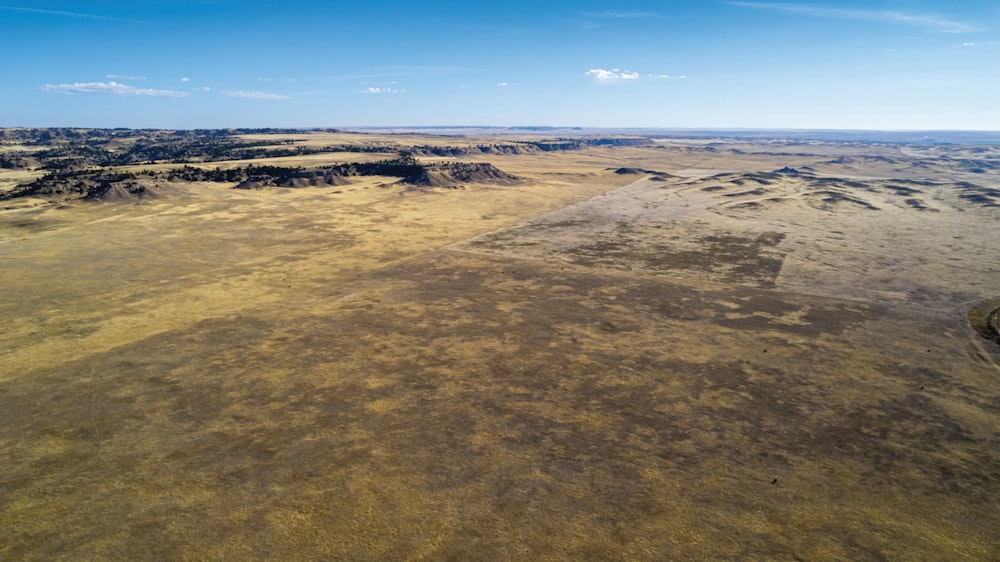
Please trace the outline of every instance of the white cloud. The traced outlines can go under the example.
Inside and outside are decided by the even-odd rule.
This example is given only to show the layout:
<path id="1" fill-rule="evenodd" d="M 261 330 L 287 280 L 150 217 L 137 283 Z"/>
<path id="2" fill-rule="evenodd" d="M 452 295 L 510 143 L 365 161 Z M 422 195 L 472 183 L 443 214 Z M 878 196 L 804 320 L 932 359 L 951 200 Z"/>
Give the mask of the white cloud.
<path id="1" fill-rule="evenodd" d="M 687 75 L 677 75 L 661 74 L 659 75 L 650 75 L 650 78 L 661 79 L 688 79 Z"/>
<path id="2" fill-rule="evenodd" d="M 509 84 L 506 82 L 500 82 L 496 84 L 499 87 L 507 87 Z"/>
<path id="3" fill-rule="evenodd" d="M 197 87 L 192 89 L 193 91 L 200 92 L 209 92 L 212 90 L 211 87 L 205 86 L 203 87 Z"/>
<path id="4" fill-rule="evenodd" d="M 762 2 L 728 1 L 728 5 L 815 17 L 871 21 L 908 25 L 925 28 L 930 31 L 956 33 L 973 32 L 979 30 L 976 26 L 952 20 L 936 14 L 917 14 L 888 10 L 839 8 L 826 7 L 813 4 Z"/>
<path id="5" fill-rule="evenodd" d="M 186 76 L 182 77 L 180 79 L 181 82 L 186 83 L 190 82 L 190 78 Z"/>
<path id="6" fill-rule="evenodd" d="M 223 90 L 218 93 L 224 96 L 231 97 L 249 99 L 274 100 L 286 100 L 291 99 L 289 96 L 259 91 L 233 90 Z"/>
<path id="7" fill-rule="evenodd" d="M 386 87 L 378 87 L 370 86 L 366 88 L 361 90 L 360 93 L 365 94 L 401 94 L 406 92 L 406 89 L 401 89 Z"/>
<path id="8" fill-rule="evenodd" d="M 967 47 L 973 47 L 977 44 L 973 42 L 966 42 L 962 44 L 962 46 Z"/>
<path id="9" fill-rule="evenodd" d="M 614 68 L 610 70 L 602 69 L 592 69 L 587 71 L 585 75 L 590 76 L 600 81 L 634 80 L 639 78 L 639 73 Z"/>
<path id="10" fill-rule="evenodd" d="M 163 90 L 147 88 L 138 88 L 134 86 L 119 83 L 114 81 L 108 82 L 96 82 L 65 84 L 46 84 L 40 87 L 44 91 L 70 94 L 77 93 L 89 93 L 104 94 L 150 96 L 155 97 L 173 97 L 177 98 L 187 96 L 185 92 L 170 90 Z"/>
<path id="11" fill-rule="evenodd" d="M 106 78 L 113 80 L 147 80 L 147 76 L 135 76 L 125 75 L 111 74 L 107 74 Z"/>

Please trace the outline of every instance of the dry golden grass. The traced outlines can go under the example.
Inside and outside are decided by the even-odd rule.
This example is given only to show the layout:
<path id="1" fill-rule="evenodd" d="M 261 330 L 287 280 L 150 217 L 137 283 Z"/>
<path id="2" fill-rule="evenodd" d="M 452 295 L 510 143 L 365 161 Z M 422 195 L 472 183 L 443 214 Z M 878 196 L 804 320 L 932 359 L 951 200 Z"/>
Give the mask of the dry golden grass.
<path id="1" fill-rule="evenodd" d="M 0 172 L 0 192 L 7 191 L 12 189 L 21 184 L 29 183 L 35 179 L 43 176 L 46 172 L 39 170 L 4 170 Z"/>
<path id="2" fill-rule="evenodd" d="M 135 204 L 78 203 L 3 211 L 0 215 L 0 412 L 0 558 L 13 560 L 398 559 L 455 560 L 870 559 L 989 560 L 1000 555 L 1000 374 L 992 348 L 972 332 L 960 311 L 966 303 L 1000 295 L 994 248 L 998 217 L 993 208 L 971 206 L 944 187 L 921 194 L 937 211 L 918 211 L 879 191 L 862 193 L 879 211 L 853 205 L 823 211 L 798 179 L 776 181 L 769 196 L 742 195 L 705 179 L 657 181 L 606 170 L 626 165 L 691 176 L 699 170 L 765 170 L 808 164 L 809 157 L 698 152 L 637 148 L 475 158 L 531 180 L 518 186 L 406 192 L 387 178 L 367 178 L 343 187 L 238 191 L 214 183 L 184 186 L 171 196 Z"/>

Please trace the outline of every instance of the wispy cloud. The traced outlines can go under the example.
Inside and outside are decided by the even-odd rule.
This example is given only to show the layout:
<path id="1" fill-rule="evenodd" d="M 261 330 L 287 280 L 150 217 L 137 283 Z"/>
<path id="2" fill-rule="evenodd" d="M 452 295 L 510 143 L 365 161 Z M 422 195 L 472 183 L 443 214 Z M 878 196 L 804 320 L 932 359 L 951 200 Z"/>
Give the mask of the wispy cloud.
<path id="1" fill-rule="evenodd" d="M 584 30 L 592 30 L 601 28 L 611 25 L 611 20 L 634 20 L 654 18 L 660 18 L 664 16 L 655 12 L 635 10 L 606 10 L 597 12 L 591 11 L 587 11 L 579 12 L 579 18 L 565 18 L 564 20 L 577 26 Z"/>
<path id="2" fill-rule="evenodd" d="M 382 84 L 389 83 L 386 79 L 397 79 L 401 77 L 416 76 L 425 76 L 443 74 L 457 74 L 485 72 L 493 69 L 450 65 L 394 65 L 373 67 L 369 71 L 351 74 L 330 75 L 312 77 L 316 79 L 335 82 L 349 81 L 354 82 L 360 82 L 365 85 L 370 84 Z"/>
<path id="3" fill-rule="evenodd" d="M 688 79 L 687 75 L 674 75 L 666 74 L 652 75 L 652 74 L 648 77 L 655 79 L 665 79 L 669 80 L 678 79 Z"/>
<path id="4" fill-rule="evenodd" d="M 147 80 L 147 76 L 137 76 L 125 75 L 111 74 L 107 74 L 105 77 L 112 80 Z"/>
<path id="5" fill-rule="evenodd" d="M 605 24 L 589 20 L 573 19 L 568 19 L 564 21 L 566 21 L 577 26 L 583 30 L 592 30 L 601 28 L 605 27 Z"/>
<path id="6" fill-rule="evenodd" d="M 653 12 L 645 11 L 629 11 L 608 10 L 601 12 L 583 12 L 582 15 L 586 17 L 597 18 L 633 19 L 655 18 L 662 17 L 662 15 Z"/>
<path id="7" fill-rule="evenodd" d="M 965 42 L 954 45 L 955 47 L 964 48 L 994 47 L 1000 45 L 1000 41 L 994 40 L 990 40 L 986 41 L 970 42 Z"/>
<path id="8" fill-rule="evenodd" d="M 914 26 L 937 32 L 958 33 L 974 32 L 980 29 L 973 25 L 953 20 L 937 14 L 919 14 L 890 10 L 842 8 L 830 7 L 815 4 L 729 1 L 727 4 L 734 6 L 815 17 L 883 22 L 888 23 Z"/>
<path id="9" fill-rule="evenodd" d="M 72 18 L 122 22 L 127 23 L 142 24 L 149 23 L 143 21 L 117 17 L 67 11 L 20 7 L 12 6 L 0 5 L 0 10 L 13 11 L 63 17 L 68 17 Z"/>
<path id="10" fill-rule="evenodd" d="M 190 82 L 190 78 L 186 76 L 184 76 L 179 79 L 181 82 L 186 83 Z"/>
<path id="11" fill-rule="evenodd" d="M 604 69 L 592 69 L 587 71 L 585 75 L 604 82 L 628 80 L 634 80 L 640 78 L 640 73 L 615 68 L 610 70 Z"/>
<path id="12" fill-rule="evenodd" d="M 499 82 L 498 84 L 497 82 L 497 87 L 506 87 L 510 85 L 506 82 Z"/>
<path id="13" fill-rule="evenodd" d="M 360 90 L 360 93 L 365 94 L 372 94 L 376 95 L 383 94 L 401 94 L 406 92 L 406 89 L 401 89 L 389 87 L 380 87 L 370 86 Z"/>
<path id="14" fill-rule="evenodd" d="M 456 65 L 441 64 L 441 65 L 428 64 L 426 65 L 393 65 L 375 68 L 373 73 L 369 76 L 378 78 L 381 72 L 391 73 L 397 76 L 437 74 L 447 74 L 473 72 L 480 72 L 484 70 L 483 68 L 471 67 Z"/>
<path id="15" fill-rule="evenodd" d="M 46 84 L 40 87 L 42 91 L 70 94 L 101 94 L 128 95 L 177 98 L 187 96 L 186 92 L 170 90 L 164 90 L 148 88 L 142 88 L 111 81 L 109 82 L 95 82 L 64 84 Z"/>
<path id="16" fill-rule="evenodd" d="M 289 96 L 261 91 L 249 90 L 222 90 L 218 94 L 229 97 L 248 99 L 273 100 L 286 100 L 291 99 Z"/>

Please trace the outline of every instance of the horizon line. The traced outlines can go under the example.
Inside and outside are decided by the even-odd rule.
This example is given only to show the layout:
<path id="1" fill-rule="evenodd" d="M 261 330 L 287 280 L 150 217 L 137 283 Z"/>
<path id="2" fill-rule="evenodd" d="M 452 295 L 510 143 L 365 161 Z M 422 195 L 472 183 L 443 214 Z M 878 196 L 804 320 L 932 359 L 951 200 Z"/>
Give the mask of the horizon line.
<path id="1" fill-rule="evenodd" d="M 1000 133 L 1000 129 L 932 128 L 842 128 L 808 127 L 684 126 L 646 126 L 612 125 L 593 126 L 589 125 L 346 125 L 284 126 L 278 125 L 256 126 L 175 127 L 52 125 L 41 126 L 23 125 L 0 125 L 0 130 L 9 129 L 84 129 L 107 130 L 148 130 L 177 131 L 246 129 L 251 130 L 280 129 L 305 131 L 328 129 L 344 130 L 373 129 L 535 129 L 562 130 L 566 129 L 591 130 L 666 130 L 689 131 L 776 131 L 799 132 L 879 132 L 902 133 L 940 132 L 957 133 Z"/>

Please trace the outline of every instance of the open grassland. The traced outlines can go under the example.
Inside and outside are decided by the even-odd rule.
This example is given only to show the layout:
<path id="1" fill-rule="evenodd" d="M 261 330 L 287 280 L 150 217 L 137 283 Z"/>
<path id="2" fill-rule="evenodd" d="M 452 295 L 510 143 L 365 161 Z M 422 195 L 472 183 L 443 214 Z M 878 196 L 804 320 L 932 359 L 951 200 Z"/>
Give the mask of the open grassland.
<path id="1" fill-rule="evenodd" d="M 490 164 L 521 179 L 518 183 L 419 187 L 381 176 L 355 177 L 339 186 L 237 190 L 225 183 L 171 183 L 151 197 L 110 201 L 27 199 L 0 212 L 0 413 L 0 558 L 14 560 L 455 559 L 542 560 L 617 559 L 991 560 L 1000 557 L 1000 380 L 997 348 L 970 325 L 968 311 L 1000 297 L 1000 178 L 996 150 L 833 144 L 691 142 L 667 138 L 645 146 L 591 146 L 569 151 L 449 155 L 451 161 Z M 346 143 L 343 133 L 318 133 L 289 139 L 314 146 Z M 412 137 L 410 144 L 479 145 L 481 140 Z M 387 134 L 364 141 L 399 142 Z"/>

